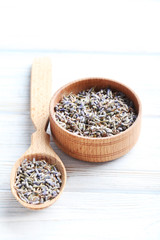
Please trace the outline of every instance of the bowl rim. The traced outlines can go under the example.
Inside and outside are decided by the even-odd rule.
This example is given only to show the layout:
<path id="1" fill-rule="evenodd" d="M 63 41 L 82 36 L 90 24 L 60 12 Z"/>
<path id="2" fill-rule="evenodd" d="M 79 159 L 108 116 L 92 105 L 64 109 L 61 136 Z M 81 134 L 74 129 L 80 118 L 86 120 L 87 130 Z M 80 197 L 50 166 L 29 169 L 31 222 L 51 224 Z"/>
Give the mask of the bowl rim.
<path id="1" fill-rule="evenodd" d="M 84 78 L 72 81 L 64 85 L 57 90 L 53 95 L 50 101 L 49 108 L 49 122 L 51 117 L 52 120 L 56 125 L 58 127 L 64 131 L 67 134 L 73 137 L 75 137 L 81 139 L 92 140 L 97 141 L 108 140 L 113 139 L 117 137 L 122 136 L 128 132 L 132 130 L 132 129 L 137 123 L 141 117 L 142 113 L 142 105 L 138 95 L 135 93 L 136 92 L 126 85 L 116 80 L 113 80 L 109 78 L 97 77 L 90 77 L 88 78 Z M 133 124 L 128 128 L 126 130 L 115 135 L 104 137 L 90 137 L 77 135 L 73 133 L 68 131 L 59 124 L 58 123 L 55 118 L 53 103 L 53 102 L 57 95 L 58 96 L 61 91 L 69 86 L 74 84 L 77 83 L 84 82 L 90 80 L 99 80 L 109 81 L 111 83 L 113 82 L 123 86 L 130 91 L 134 95 L 137 100 L 138 104 L 138 110 L 137 117 Z"/>

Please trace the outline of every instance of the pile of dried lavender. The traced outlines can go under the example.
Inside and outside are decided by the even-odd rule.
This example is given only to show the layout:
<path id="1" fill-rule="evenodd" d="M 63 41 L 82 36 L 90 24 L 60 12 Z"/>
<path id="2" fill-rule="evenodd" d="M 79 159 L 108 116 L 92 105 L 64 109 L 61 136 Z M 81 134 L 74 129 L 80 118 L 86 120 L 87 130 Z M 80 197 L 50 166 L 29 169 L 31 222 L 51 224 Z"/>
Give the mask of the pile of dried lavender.
<path id="1" fill-rule="evenodd" d="M 115 135 L 125 130 L 131 126 L 136 119 L 137 115 L 132 101 L 122 92 L 114 91 L 108 88 L 97 91 L 93 88 L 82 91 L 76 95 L 72 93 L 62 99 L 55 107 L 55 117 L 58 123 L 64 128 L 70 132 L 81 136 L 92 137 L 106 137 L 110 136 Z"/>
<path id="2" fill-rule="evenodd" d="M 55 166 L 53 165 L 48 164 L 45 160 L 36 160 L 33 157 L 33 161 L 25 159 L 19 167 L 17 171 L 15 186 L 15 188 L 20 199 L 27 203 L 32 204 L 40 204 L 45 202 L 46 201 L 51 200 L 57 196 L 59 194 L 62 181 L 61 180 L 61 173 L 57 170 Z"/>

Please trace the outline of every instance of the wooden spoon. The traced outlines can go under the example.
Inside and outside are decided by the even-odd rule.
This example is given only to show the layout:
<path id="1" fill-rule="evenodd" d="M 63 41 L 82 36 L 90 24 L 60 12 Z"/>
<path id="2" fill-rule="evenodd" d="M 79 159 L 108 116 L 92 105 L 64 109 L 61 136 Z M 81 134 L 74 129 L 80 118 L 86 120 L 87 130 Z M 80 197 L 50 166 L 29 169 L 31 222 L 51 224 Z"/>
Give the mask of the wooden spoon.
<path id="1" fill-rule="evenodd" d="M 55 202 L 62 192 L 64 188 L 66 180 L 66 171 L 64 166 L 61 160 L 53 150 L 50 145 L 50 135 L 45 132 L 47 128 L 49 120 L 49 104 L 51 93 L 51 84 L 52 80 L 51 73 L 52 69 L 51 62 L 49 58 L 38 58 L 34 60 L 32 67 L 31 80 L 31 118 L 37 131 L 32 134 L 31 141 L 31 145 L 28 150 L 24 154 L 24 155 L 17 160 L 12 169 L 10 182 L 11 190 L 15 198 L 25 207 L 35 210 L 46 208 Z M 17 194 L 15 187 L 14 188 L 17 169 L 24 159 L 32 160 L 34 157 L 36 160 L 45 159 L 49 163 L 55 165 L 57 169 L 61 172 L 62 182 L 61 189 L 60 187 L 60 192 L 54 199 L 47 201 L 42 204 L 38 204 L 36 205 L 27 203 L 21 200 Z"/>

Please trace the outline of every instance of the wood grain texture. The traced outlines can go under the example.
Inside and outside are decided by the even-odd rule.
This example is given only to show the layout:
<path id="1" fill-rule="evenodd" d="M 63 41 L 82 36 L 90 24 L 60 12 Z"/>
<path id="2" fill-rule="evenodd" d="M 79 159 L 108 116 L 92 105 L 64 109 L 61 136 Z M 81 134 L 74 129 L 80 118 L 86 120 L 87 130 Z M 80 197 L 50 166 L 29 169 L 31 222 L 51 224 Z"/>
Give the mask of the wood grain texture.
<path id="1" fill-rule="evenodd" d="M 32 67 L 31 84 L 31 105 L 30 109 L 32 122 L 33 122 L 36 129 L 36 132 L 32 134 L 31 140 L 31 144 L 28 150 L 24 153 L 22 157 L 17 160 L 12 169 L 10 180 L 11 190 L 15 198 L 25 207 L 34 210 L 39 210 L 48 207 L 54 203 L 59 197 L 63 191 L 65 185 L 66 179 L 66 173 L 65 168 L 63 164 L 58 156 L 53 150 L 50 145 L 50 135 L 45 132 L 48 124 L 49 114 L 49 106 L 52 78 L 52 73 L 51 75 L 52 69 L 51 60 L 47 58 L 38 58 L 34 60 Z M 29 204 L 25 202 L 20 199 L 14 186 L 15 182 L 16 175 L 17 169 L 20 165 L 24 159 L 32 160 L 34 158 L 37 160 L 45 160 L 51 164 L 55 165 L 61 173 L 62 180 L 62 184 L 60 189 L 60 193 L 53 199 L 42 204 L 33 205 L 35 204 Z"/>
<path id="2" fill-rule="evenodd" d="M 51 93 L 52 79 L 52 67 L 51 60 L 48 58 L 36 58 L 33 63 L 32 65 L 31 80 L 31 109 L 30 107 L 32 121 L 35 126 L 36 130 L 46 130 L 49 119 L 48 120 L 49 112 L 48 107 L 49 105 Z"/>
<path id="3" fill-rule="evenodd" d="M 86 79 L 74 81 L 64 86 L 57 91 L 52 98 L 50 104 L 50 123 L 51 129 L 54 139 L 57 144 L 64 152 L 77 159 L 92 162 L 101 162 L 110 161 L 118 158 L 124 155 L 134 146 L 137 141 L 139 137 L 141 124 L 141 118 L 142 112 L 141 107 L 141 103 L 137 95 L 130 89 L 126 86 L 116 81 L 108 79 L 100 78 L 89 78 Z M 93 138 L 78 136 L 74 134 L 69 132 L 60 126 L 57 122 L 55 116 L 55 107 L 58 102 L 62 100 L 63 96 L 70 94 L 71 92 L 75 94 L 83 90 L 91 89 L 90 88 L 95 86 L 98 90 L 109 87 L 111 88 L 125 93 L 128 98 L 132 100 L 135 106 L 137 113 L 137 118 L 133 125 L 125 131 L 121 133 L 111 137 L 97 138 Z"/>
<path id="4" fill-rule="evenodd" d="M 38 52 L 24 51 L 15 51 L 1 52 L 0 57 L 0 148 L 1 152 L 0 159 L 0 239 L 9 240 L 27 240 L 32 237 L 40 239 L 50 240 L 55 238 L 60 239 L 78 239 L 95 240 L 99 239 L 124 240 L 160 240 L 160 235 L 160 145 L 159 141 L 160 137 L 160 132 L 158 129 L 160 118 L 160 86 L 159 82 L 160 76 L 159 68 L 160 64 L 160 55 L 113 54 L 81 53 L 64 53 L 37 51 Z M 54 205 L 41 211 L 30 211 L 17 202 L 10 190 L 10 173 L 13 165 L 16 161 L 26 150 L 30 145 L 30 137 L 35 130 L 30 117 L 30 71 L 32 62 L 35 57 L 44 55 L 51 57 L 53 68 L 53 76 L 52 93 L 56 92 L 59 88 L 73 80 L 93 76 L 115 79 L 129 86 L 137 93 L 141 100 L 143 109 L 141 134 L 135 147 L 128 153 L 117 160 L 104 163 L 92 163 L 77 160 L 69 156 L 59 149 L 51 137 L 51 145 L 53 149 L 63 162 L 67 171 L 67 183 L 63 193 L 59 199 Z M 50 128 L 47 132 L 50 134 Z"/>

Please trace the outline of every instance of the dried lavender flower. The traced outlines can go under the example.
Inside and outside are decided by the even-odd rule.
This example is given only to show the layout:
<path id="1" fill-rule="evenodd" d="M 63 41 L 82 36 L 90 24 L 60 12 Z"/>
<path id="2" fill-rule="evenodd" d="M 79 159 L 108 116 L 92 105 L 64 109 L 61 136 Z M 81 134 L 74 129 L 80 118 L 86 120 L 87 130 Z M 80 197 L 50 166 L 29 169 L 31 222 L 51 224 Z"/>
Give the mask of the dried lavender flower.
<path id="1" fill-rule="evenodd" d="M 124 131 L 131 126 L 136 119 L 137 115 L 132 101 L 122 92 L 112 90 L 108 88 L 97 91 L 93 88 L 81 91 L 77 94 L 70 93 L 68 96 L 64 96 L 62 100 L 55 106 L 55 116 L 56 120 L 62 127 L 71 132 L 77 135 L 89 137 L 108 137 L 119 133 Z"/>
<path id="2" fill-rule="evenodd" d="M 18 168 L 17 171 L 15 184 L 15 188 L 17 192 L 17 194 L 20 198 L 23 201 L 30 204 L 40 204 L 45 202 L 51 200 L 56 197 L 59 193 L 62 181 L 61 178 L 61 174 L 54 165 L 52 165 L 48 163 L 44 160 L 36 160 L 34 157 L 33 160 L 29 160 L 25 159 Z"/>

